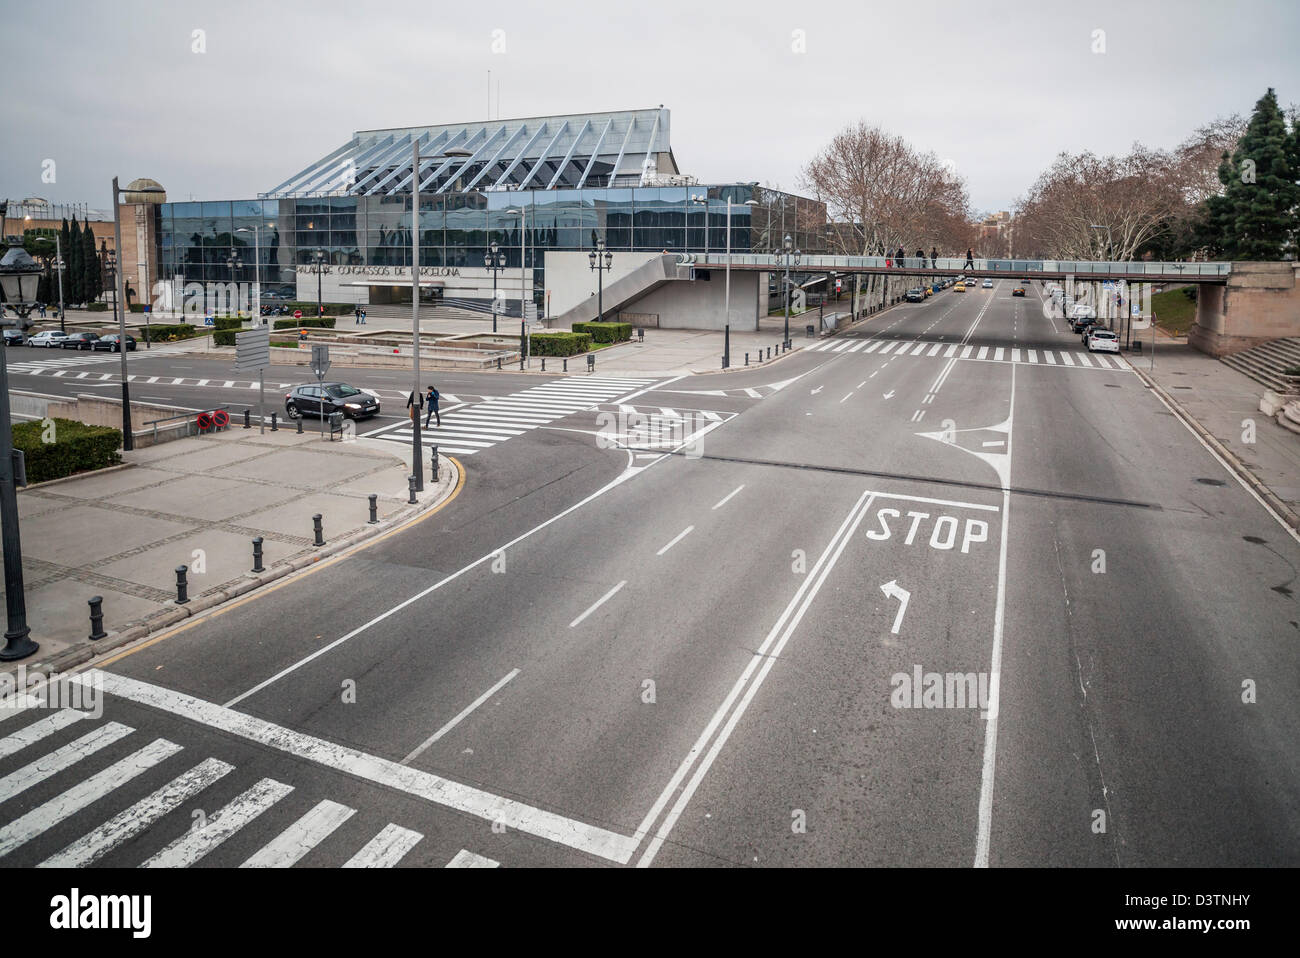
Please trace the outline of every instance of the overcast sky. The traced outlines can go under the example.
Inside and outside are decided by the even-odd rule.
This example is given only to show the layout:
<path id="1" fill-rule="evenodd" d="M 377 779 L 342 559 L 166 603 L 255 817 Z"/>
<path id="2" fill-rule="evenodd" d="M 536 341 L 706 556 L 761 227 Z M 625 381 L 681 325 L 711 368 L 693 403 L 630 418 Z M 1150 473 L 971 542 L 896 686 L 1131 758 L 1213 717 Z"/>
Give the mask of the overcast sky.
<path id="1" fill-rule="evenodd" d="M 1270 85 L 1284 105 L 1300 101 L 1300 4 L 1294 0 L 944 3 L 940 2 L 632 2 L 383 2 L 50 0 L 5 4 L 3 18 L 8 60 L 0 197 L 32 196 L 110 209 L 111 178 L 153 177 L 168 189 L 170 200 L 252 198 L 344 143 L 355 130 L 488 119 L 491 70 L 491 119 L 665 106 L 672 110 L 672 145 L 682 171 L 709 181 L 753 180 L 798 191 L 799 170 L 843 125 L 864 118 L 955 164 L 980 211 L 1006 210 L 1059 151 L 1123 152 L 1135 141 L 1168 148 L 1214 116 L 1248 111 Z M 41 181 L 46 159 L 55 160 L 56 182 Z M 193 52 L 195 30 L 203 30 L 206 52 Z M 504 52 L 493 53 L 494 31 L 504 31 Z M 1097 30 L 1104 31 L 1104 52 L 1093 52 Z"/>

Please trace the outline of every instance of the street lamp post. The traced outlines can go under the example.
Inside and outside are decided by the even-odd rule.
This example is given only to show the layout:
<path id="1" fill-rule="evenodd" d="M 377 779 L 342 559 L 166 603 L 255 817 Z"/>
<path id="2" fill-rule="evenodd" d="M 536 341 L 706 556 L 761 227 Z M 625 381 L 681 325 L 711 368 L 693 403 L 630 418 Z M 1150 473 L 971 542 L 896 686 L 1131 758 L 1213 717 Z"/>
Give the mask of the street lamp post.
<path id="1" fill-rule="evenodd" d="M 420 297 L 420 243 L 419 224 L 420 202 L 420 138 L 416 137 L 413 142 L 412 157 L 412 191 L 411 222 L 412 248 L 412 343 L 413 375 L 410 399 L 412 422 L 412 470 L 416 491 L 424 491 L 422 456 L 420 410 L 420 332 L 419 319 Z"/>
<path id="2" fill-rule="evenodd" d="M 590 269 L 598 272 L 598 322 L 603 322 L 603 273 L 612 269 L 612 253 L 606 250 L 603 239 L 598 241 L 589 254 Z"/>
<path id="3" fill-rule="evenodd" d="M 526 313 L 525 304 L 527 284 L 526 279 L 526 207 L 521 203 L 519 207 L 507 209 L 505 213 L 509 215 L 518 214 L 520 218 L 521 283 L 521 320 L 526 320 Z M 527 298 L 532 298 L 530 290 Z"/>
<path id="4" fill-rule="evenodd" d="M 259 325 L 266 325 L 261 313 L 260 292 L 260 224 L 256 224 L 252 227 L 239 227 L 234 232 L 253 232 L 255 239 L 254 301 L 254 324 Z"/>
<path id="5" fill-rule="evenodd" d="M 498 311 L 497 288 L 497 274 L 506 268 L 506 261 L 505 254 L 501 252 L 497 243 L 493 241 L 490 245 L 489 252 L 484 254 L 484 267 L 492 272 L 493 280 L 492 314 L 493 320 L 493 332 L 497 333 L 497 315 Z M 522 291 L 521 293 L 521 311 L 522 309 Z"/>
<path id="6" fill-rule="evenodd" d="M 313 259 L 315 266 L 315 271 L 318 278 L 318 310 L 317 319 L 323 316 L 322 283 L 323 268 L 327 255 L 323 250 L 318 249 L 314 252 Z"/>
<path id="7" fill-rule="evenodd" d="M 0 662 L 25 658 L 39 650 L 38 644 L 31 640 L 26 618 L 21 546 L 14 466 L 6 351 L 0 344 L 0 527 L 3 543 L 4 574 L 7 620 L 4 648 L 0 650 Z M 36 299 L 40 267 L 23 248 L 18 237 L 11 237 L 9 249 L 0 261 L 0 283 L 8 303 L 19 317 L 15 320 L 0 320 L 0 326 L 27 329 L 31 326 L 29 315 Z"/>
<path id="8" fill-rule="evenodd" d="M 55 230 L 56 246 L 56 270 L 58 275 L 60 331 L 66 334 L 64 299 L 63 288 L 63 274 L 65 267 L 61 252 L 61 238 L 59 232 Z"/>
<path id="9" fill-rule="evenodd" d="M 702 256 L 707 258 L 708 248 L 708 241 L 707 237 L 708 225 L 708 197 L 704 194 L 692 194 L 689 198 L 690 203 L 701 206 L 704 217 L 704 221 L 702 229 L 703 239 L 701 245 Z"/>
<path id="10" fill-rule="evenodd" d="M 801 251 L 793 248 L 792 238 L 787 234 L 784 238 L 782 249 L 777 253 L 778 263 L 784 265 L 784 289 L 785 311 L 783 349 L 788 350 L 791 344 L 789 333 L 790 301 L 790 281 L 789 274 L 791 263 L 797 266 L 801 260 Z"/>
<path id="11" fill-rule="evenodd" d="M 730 275 L 732 255 L 731 246 L 731 211 L 733 203 L 729 195 L 727 201 L 726 233 L 726 247 L 725 288 L 724 322 L 726 327 L 724 347 L 724 368 L 729 368 L 729 336 L 730 314 L 729 310 L 730 294 Z M 743 205 L 753 208 L 759 204 L 753 199 L 745 200 Z"/>
<path id="12" fill-rule="evenodd" d="M 121 233 L 120 197 L 124 191 L 137 203 L 160 203 L 165 201 L 165 189 L 148 181 L 133 181 L 125 191 L 119 188 L 119 179 L 115 176 L 112 180 L 114 218 L 115 253 L 119 261 L 114 271 L 114 292 L 120 342 L 120 363 L 123 435 L 123 451 L 134 450 L 134 444 L 131 420 L 127 359 L 125 317 L 121 255 L 122 248 Z"/>
<path id="13" fill-rule="evenodd" d="M 226 263 L 231 272 L 232 278 L 232 283 L 236 289 L 235 304 L 239 313 L 238 279 L 238 275 L 237 271 L 243 266 L 242 261 L 236 249 L 232 247 L 228 256 Z"/>

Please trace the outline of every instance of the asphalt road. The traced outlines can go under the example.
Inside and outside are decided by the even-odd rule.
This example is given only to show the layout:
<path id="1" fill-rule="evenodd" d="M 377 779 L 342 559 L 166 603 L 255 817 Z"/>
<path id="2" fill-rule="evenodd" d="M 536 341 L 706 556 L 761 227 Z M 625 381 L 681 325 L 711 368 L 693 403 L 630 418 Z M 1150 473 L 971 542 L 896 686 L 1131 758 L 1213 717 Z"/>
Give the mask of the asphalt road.
<path id="1" fill-rule="evenodd" d="M 0 865 L 56 862 L 345 865 L 356 855 L 403 865 L 1271 865 L 1300 863 L 1300 653 L 1294 591 L 1300 545 L 1123 364 L 1081 355 L 1078 339 L 1003 281 L 990 290 L 947 291 L 761 370 L 656 383 L 489 373 L 440 376 L 450 444 L 466 442 L 464 491 L 431 518 L 109 663 L 103 718 L 56 727 L 34 708 L 0 723 Z M 130 363 L 163 398 L 212 406 L 231 374 L 198 360 L 136 354 Z M 357 386 L 402 394 L 401 373 L 331 370 Z M 73 389 L 51 376 L 16 373 L 14 388 Z M 362 426 L 401 438 L 398 418 Z"/>

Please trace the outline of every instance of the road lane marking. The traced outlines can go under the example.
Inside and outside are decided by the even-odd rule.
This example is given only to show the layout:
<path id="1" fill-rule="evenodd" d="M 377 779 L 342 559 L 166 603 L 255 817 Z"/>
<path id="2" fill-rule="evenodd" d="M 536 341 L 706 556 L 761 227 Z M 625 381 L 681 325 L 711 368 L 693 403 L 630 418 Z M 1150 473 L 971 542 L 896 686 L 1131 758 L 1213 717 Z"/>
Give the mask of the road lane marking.
<path id="1" fill-rule="evenodd" d="M 750 388 L 745 388 L 744 391 L 749 397 L 754 398 L 761 398 L 761 393 L 754 389 Z"/>
<path id="2" fill-rule="evenodd" d="M 162 739 L 158 739 L 139 750 L 76 784 L 67 790 L 28 812 L 0 829 L 0 858 L 73 815 L 181 750 L 181 746 Z"/>
<path id="3" fill-rule="evenodd" d="M 234 767 L 215 758 L 208 758 L 96 828 L 37 866 L 43 868 L 86 867 L 129 839 L 142 832 L 165 815 L 179 807 L 214 782 L 228 774 Z"/>
<path id="4" fill-rule="evenodd" d="M 593 612 L 614 595 L 625 585 L 627 580 L 622 580 L 615 586 L 579 616 L 569 624 L 569 628 L 574 628 L 583 621 Z"/>
<path id="5" fill-rule="evenodd" d="M 664 546 L 655 554 L 660 557 L 664 554 L 691 532 L 695 529 L 694 525 L 690 525 Z M 583 614 L 585 618 L 586 613 Z"/>
<path id="6" fill-rule="evenodd" d="M 188 867 L 201 859 L 294 790 L 292 786 L 268 778 L 264 778 L 209 817 L 202 828 L 190 830 L 139 866 L 143 868 L 165 867 L 169 868 Z"/>
<path id="7" fill-rule="evenodd" d="M 840 400 L 840 404 L 847 400 L 853 396 L 853 392 L 851 392 Z"/>
<path id="8" fill-rule="evenodd" d="M 287 868 L 293 866 L 355 814 L 356 810 L 330 800 L 323 800 L 245 861 L 240 868 Z"/>
<path id="9" fill-rule="evenodd" d="M 874 498 L 870 490 L 865 490 L 851 509 L 819 558 L 761 645 L 755 651 L 742 673 L 636 831 L 637 842 L 649 834 L 652 825 L 672 797 L 712 737 L 713 743 L 637 863 L 637 867 L 648 867 L 679 818 L 767 675 L 867 512 Z M 725 718 L 726 723 L 714 739 L 714 734 Z"/>
<path id="10" fill-rule="evenodd" d="M 1001 529 L 993 644 L 991 657 L 989 689 L 979 807 L 975 867 L 988 867 L 1000 699 L 1000 683 L 1006 592 L 1007 552 L 1011 487 L 1012 447 L 1016 378 L 1016 370 L 1013 364 L 1008 417 L 1006 421 L 1006 471 L 1003 479 Z"/>
<path id="11" fill-rule="evenodd" d="M 982 360 L 986 359 L 990 351 L 990 347 L 986 346 L 980 347 L 978 352 L 976 358 Z"/>
<path id="12" fill-rule="evenodd" d="M 876 340 L 871 342 L 869 346 L 865 349 L 865 353 L 870 353 L 875 351 L 882 345 L 881 341 Z"/>
<path id="13" fill-rule="evenodd" d="M 733 497 L 741 491 L 746 486 L 742 484 L 735 489 L 712 507 L 712 510 L 716 510 L 724 505 Z"/>
<path id="14" fill-rule="evenodd" d="M 373 838 L 348 861 L 340 867 L 346 868 L 386 868 L 395 866 L 424 836 L 419 833 L 390 823 Z"/>
<path id="15" fill-rule="evenodd" d="M 857 352 L 867 345 L 867 340 L 860 340 L 852 346 L 849 352 Z"/>
<path id="16" fill-rule="evenodd" d="M 1074 360 L 1069 353 L 1064 350 L 1060 350 L 1062 363 L 1067 366 L 1074 366 L 1075 364 Z"/>
<path id="17" fill-rule="evenodd" d="M 888 353 L 898 345 L 898 341 L 889 341 L 879 350 L 879 355 L 884 355 Z"/>
<path id="18" fill-rule="evenodd" d="M 401 760 L 400 764 L 407 765 L 455 727 L 515 677 L 519 674 L 520 669 L 515 668 L 439 729 L 431 736 L 409 753 Z"/>
<path id="19" fill-rule="evenodd" d="M 936 355 L 943 347 L 943 343 L 935 343 L 927 354 L 928 357 L 932 357 Z"/>
<path id="20" fill-rule="evenodd" d="M 637 848 L 635 839 L 534 807 L 345 746 L 312 736 L 185 694 L 112 673 L 92 670 L 69 678 L 87 684 L 102 682 L 102 691 L 262 745 L 281 754 L 288 755 L 491 822 L 501 822 L 514 829 L 619 863 L 626 863 Z"/>
<path id="21" fill-rule="evenodd" d="M 495 868 L 500 866 L 499 862 L 462 849 L 443 867 L 450 868 Z"/>

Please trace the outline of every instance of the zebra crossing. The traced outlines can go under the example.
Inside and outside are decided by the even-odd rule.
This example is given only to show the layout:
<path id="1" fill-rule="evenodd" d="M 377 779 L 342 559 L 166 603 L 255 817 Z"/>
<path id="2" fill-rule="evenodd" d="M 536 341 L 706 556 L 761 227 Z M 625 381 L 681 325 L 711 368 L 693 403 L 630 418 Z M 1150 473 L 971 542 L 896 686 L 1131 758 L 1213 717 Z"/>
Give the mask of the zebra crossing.
<path id="1" fill-rule="evenodd" d="M 1090 353 L 1083 349 L 1073 350 L 1036 347 L 1008 347 L 953 343 L 949 344 L 920 340 L 851 339 L 838 341 L 831 340 L 809 347 L 809 351 L 899 357 L 954 358 L 965 360 L 1094 369 L 1121 370 L 1132 368 L 1119 354 Z"/>
<path id="2" fill-rule="evenodd" d="M 572 377 L 543 383 L 521 391 L 450 409 L 441 415 L 441 424 L 421 430 L 421 437 L 430 445 L 437 445 L 440 452 L 471 455 L 574 413 L 591 410 L 602 404 L 644 389 L 656 380 L 604 377 Z M 403 422 L 363 434 L 369 437 L 410 444 L 413 430 L 409 422 Z"/>
<path id="3" fill-rule="evenodd" d="M 106 362 L 120 362 L 120 355 L 109 352 L 97 353 L 93 352 L 85 353 L 79 351 L 70 353 L 60 350 L 52 356 L 30 359 L 8 360 L 7 365 L 9 373 L 38 375 L 49 372 L 65 371 L 75 367 Z"/>
<path id="4" fill-rule="evenodd" d="M 79 836 L 34 864 L 42 868 L 89 867 L 138 838 L 142 849 L 131 865 L 149 868 L 180 868 L 198 865 L 237 835 L 255 834 L 258 850 L 244 858 L 240 867 L 286 868 L 295 866 L 314 851 L 344 868 L 388 868 L 396 866 L 426 837 L 420 832 L 390 822 L 358 847 L 336 833 L 358 810 L 325 797 L 287 826 L 257 834 L 259 819 L 296 791 L 295 787 L 270 777 L 259 777 L 232 799 L 203 817 L 201 827 L 192 827 L 193 807 L 214 786 L 239 772 L 235 765 L 212 756 L 188 763 L 184 747 L 161 736 L 144 743 L 135 728 L 115 721 L 106 722 L 65 744 L 36 755 L 42 743 L 64 729 L 95 723 L 92 713 L 63 707 L 0 738 L 0 757 L 16 756 L 27 763 L 0 778 L 0 861 L 56 828 Z M 118 803 L 151 772 L 170 763 L 178 774 L 103 821 L 87 821 L 105 813 L 91 810 Z M 9 803 L 48 779 L 65 788 L 53 797 L 24 810 Z M 92 756 L 119 741 L 135 750 L 89 774 Z M 38 699 L 0 707 L 0 724 L 17 716 L 47 711 Z M 500 863 L 461 849 L 444 867 L 496 867 Z M 160 828 L 155 842 L 147 834 L 170 815 L 174 818 Z M 190 826 L 169 842 L 178 821 Z"/>

